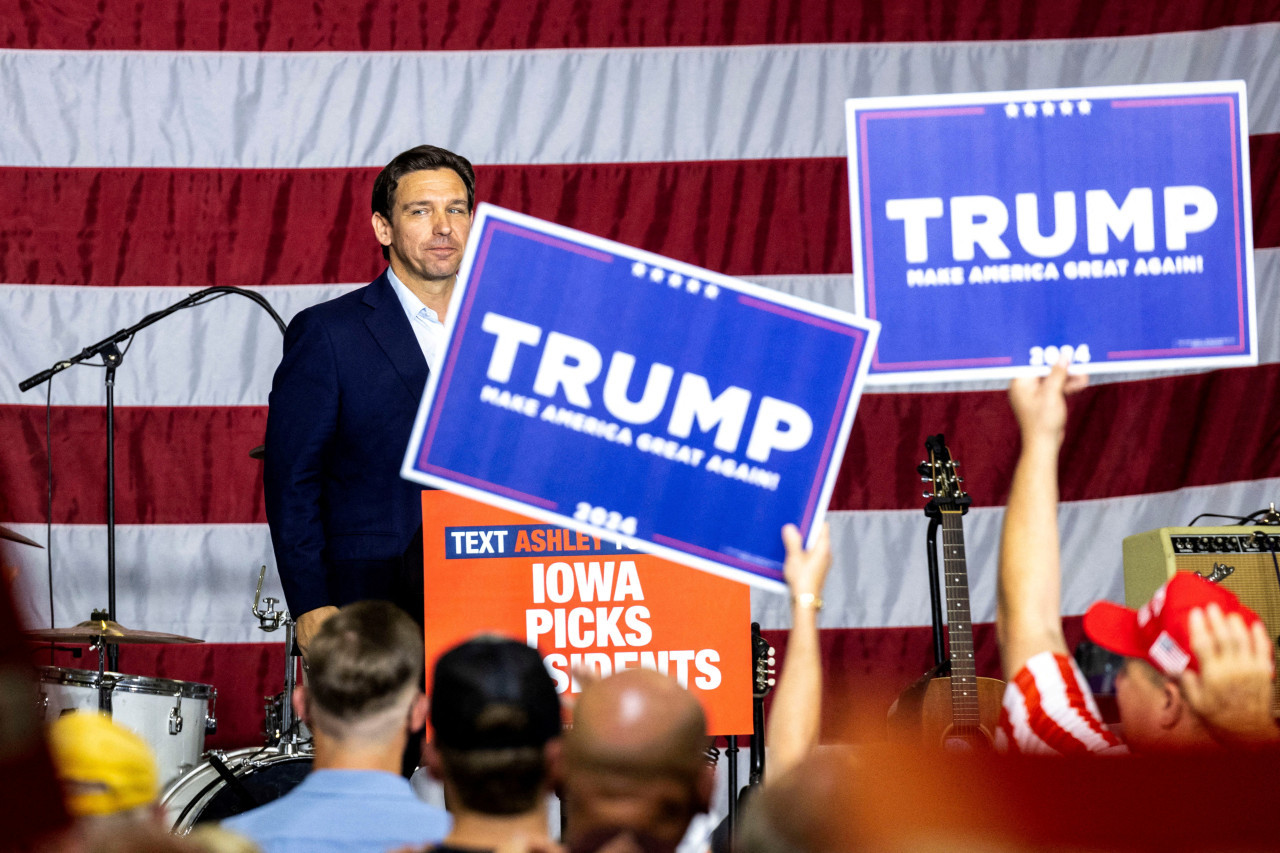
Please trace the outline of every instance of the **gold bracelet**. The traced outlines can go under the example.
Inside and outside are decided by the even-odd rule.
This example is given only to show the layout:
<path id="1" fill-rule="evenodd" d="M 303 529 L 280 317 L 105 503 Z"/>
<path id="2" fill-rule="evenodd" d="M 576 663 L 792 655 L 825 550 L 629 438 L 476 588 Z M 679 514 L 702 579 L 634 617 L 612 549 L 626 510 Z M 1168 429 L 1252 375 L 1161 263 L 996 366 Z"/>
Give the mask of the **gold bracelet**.
<path id="1" fill-rule="evenodd" d="M 811 608 L 816 611 L 821 611 L 824 605 L 823 599 L 818 595 L 813 593 L 792 594 L 791 599 L 793 606 L 797 606 L 803 608 Z"/>

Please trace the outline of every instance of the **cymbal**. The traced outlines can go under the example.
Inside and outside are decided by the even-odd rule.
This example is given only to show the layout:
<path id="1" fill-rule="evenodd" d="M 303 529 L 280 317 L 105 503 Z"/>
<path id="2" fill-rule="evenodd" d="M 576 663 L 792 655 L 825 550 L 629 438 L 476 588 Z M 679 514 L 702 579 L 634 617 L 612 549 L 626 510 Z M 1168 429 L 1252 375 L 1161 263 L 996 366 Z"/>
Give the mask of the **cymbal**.
<path id="1" fill-rule="evenodd" d="M 39 543 L 24 536 L 6 527 L 0 526 L 0 539 L 7 540 L 39 548 L 44 548 Z"/>
<path id="2" fill-rule="evenodd" d="M 42 629 L 24 632 L 28 639 L 36 642 L 106 644 L 162 644 L 203 643 L 201 639 L 166 633 L 129 629 L 112 620 L 88 620 L 69 628 Z"/>

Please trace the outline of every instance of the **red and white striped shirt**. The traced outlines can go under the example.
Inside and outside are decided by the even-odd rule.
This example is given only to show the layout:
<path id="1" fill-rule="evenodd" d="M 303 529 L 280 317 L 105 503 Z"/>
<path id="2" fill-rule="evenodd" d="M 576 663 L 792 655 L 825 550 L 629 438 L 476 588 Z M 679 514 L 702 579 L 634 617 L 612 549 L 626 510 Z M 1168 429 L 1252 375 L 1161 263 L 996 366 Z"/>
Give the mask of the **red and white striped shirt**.
<path id="1" fill-rule="evenodd" d="M 1001 715 L 995 743 L 1000 750 L 1040 755 L 1074 755 L 1088 753 L 1111 754 L 1128 754 L 1129 750 L 1117 736 L 1105 727 L 1091 690 L 1081 672 L 1069 656 L 1049 651 L 1032 656 L 1007 685 L 1003 698 Z"/>

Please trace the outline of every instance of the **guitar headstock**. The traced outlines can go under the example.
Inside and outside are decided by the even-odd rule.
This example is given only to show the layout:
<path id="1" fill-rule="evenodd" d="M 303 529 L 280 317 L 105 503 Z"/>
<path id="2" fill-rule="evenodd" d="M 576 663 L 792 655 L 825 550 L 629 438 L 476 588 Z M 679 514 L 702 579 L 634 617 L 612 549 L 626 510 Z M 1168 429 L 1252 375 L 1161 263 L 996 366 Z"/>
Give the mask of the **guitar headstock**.
<path id="1" fill-rule="evenodd" d="M 962 488 L 963 478 L 956 472 L 960 464 L 953 459 L 945 443 L 944 434 L 927 437 L 925 445 L 929 457 L 916 467 L 923 483 L 930 484 L 931 490 L 924 492 L 923 496 L 930 499 L 924 510 L 927 515 L 934 516 L 946 512 L 965 513 L 973 501 Z"/>
<path id="2" fill-rule="evenodd" d="M 760 632 L 759 624 L 752 622 L 752 670 L 753 694 L 756 699 L 762 699 L 772 690 L 775 683 L 775 651 L 763 637 Z"/>

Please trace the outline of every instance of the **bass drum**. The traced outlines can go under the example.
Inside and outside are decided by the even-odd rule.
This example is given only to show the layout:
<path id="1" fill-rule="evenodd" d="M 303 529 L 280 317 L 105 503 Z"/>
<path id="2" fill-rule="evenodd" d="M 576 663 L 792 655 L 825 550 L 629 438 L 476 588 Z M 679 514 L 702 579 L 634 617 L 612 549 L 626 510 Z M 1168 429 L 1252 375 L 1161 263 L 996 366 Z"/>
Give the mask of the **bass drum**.
<path id="1" fill-rule="evenodd" d="M 168 786 L 161 795 L 160 803 L 166 814 L 166 823 L 174 833 L 185 835 L 198 823 L 219 821 L 268 803 L 284 795 L 296 787 L 311 770 L 312 756 L 308 753 L 285 754 L 271 748 L 249 747 L 227 753 L 213 752 L 210 758 Z M 238 782 L 238 786 L 231 786 L 214 764 L 213 758 L 219 759 Z"/>

